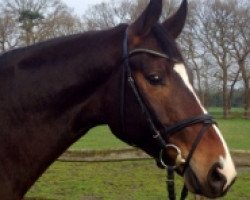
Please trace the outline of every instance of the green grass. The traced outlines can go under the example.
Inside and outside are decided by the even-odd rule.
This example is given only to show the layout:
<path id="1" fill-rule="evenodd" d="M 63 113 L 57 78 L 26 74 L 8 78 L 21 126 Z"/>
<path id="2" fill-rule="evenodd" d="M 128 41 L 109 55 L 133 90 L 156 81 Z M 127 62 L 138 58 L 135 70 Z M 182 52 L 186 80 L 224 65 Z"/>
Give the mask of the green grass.
<path id="1" fill-rule="evenodd" d="M 69 148 L 78 150 L 81 149 L 94 149 L 98 150 L 103 149 L 115 149 L 127 147 L 128 145 L 123 142 L 120 140 L 119 140 L 113 135 L 108 127 L 109 126 L 102 125 L 104 126 L 99 126 L 92 129 L 83 137 L 79 140 L 71 147 Z"/>
<path id="2" fill-rule="evenodd" d="M 241 116 L 243 116 L 243 108 L 232 108 L 232 112 L 230 117 L 228 118 L 230 119 L 223 119 L 222 108 L 218 108 L 214 107 L 208 109 L 211 114 L 215 117 L 218 123 L 219 128 L 221 131 L 230 149 L 236 149 L 249 150 L 250 148 L 250 139 L 249 141 L 250 135 L 250 120 L 245 119 Z"/>
<path id="3" fill-rule="evenodd" d="M 231 113 L 229 117 L 230 118 L 242 118 L 244 111 L 244 109 L 240 107 L 234 107 L 231 109 Z M 220 107 L 212 107 L 208 108 L 209 113 L 210 113 L 215 117 L 218 119 L 219 118 L 223 118 L 223 109 Z"/>
<path id="4" fill-rule="evenodd" d="M 250 148 L 250 120 L 235 118 L 237 119 L 218 119 L 218 125 L 222 132 L 224 137 L 227 142 L 230 149 L 236 149 L 249 150 Z"/>
<path id="5" fill-rule="evenodd" d="M 62 200 L 85 200 L 89 199 L 116 200 L 158 200 L 166 199 L 165 171 L 157 168 L 152 160 L 145 160 L 143 161 L 131 161 L 115 162 L 93 163 L 67 163 L 57 162 L 52 165 L 49 169 L 39 180 L 33 187 L 26 196 L 32 199 L 37 199 L 34 197 L 39 197 L 39 199 Z M 250 185 L 250 171 L 241 172 L 241 173 L 232 189 L 227 196 L 221 199 L 228 200 L 245 200 L 250 199 L 249 187 Z M 179 196 L 182 185 L 182 179 L 178 177 L 176 191 Z M 189 195 L 188 200 L 194 199 L 193 195 Z"/>

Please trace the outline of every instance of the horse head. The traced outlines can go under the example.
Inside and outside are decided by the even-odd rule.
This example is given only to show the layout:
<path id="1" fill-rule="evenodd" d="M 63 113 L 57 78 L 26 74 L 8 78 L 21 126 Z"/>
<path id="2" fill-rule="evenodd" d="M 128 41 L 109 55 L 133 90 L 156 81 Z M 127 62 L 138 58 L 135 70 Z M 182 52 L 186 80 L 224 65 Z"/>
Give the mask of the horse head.
<path id="1" fill-rule="evenodd" d="M 227 146 L 221 134 L 214 121 L 203 106 L 195 92 L 192 82 L 192 71 L 188 68 L 175 40 L 180 34 L 184 26 L 187 13 L 187 1 L 183 0 L 179 9 L 172 16 L 162 23 L 159 23 L 162 9 L 162 0 L 151 0 L 148 6 L 135 22 L 128 26 L 124 34 L 123 49 L 123 63 L 115 77 L 118 82 L 116 86 L 112 83 L 109 89 L 113 91 L 114 100 L 109 100 L 108 112 L 111 114 L 109 124 L 113 132 L 121 139 L 132 145 L 137 146 L 145 151 L 156 159 L 160 166 L 175 166 L 175 170 L 184 177 L 185 184 L 189 191 L 209 197 L 218 197 L 224 195 L 233 182 L 236 176 L 236 171 Z"/>

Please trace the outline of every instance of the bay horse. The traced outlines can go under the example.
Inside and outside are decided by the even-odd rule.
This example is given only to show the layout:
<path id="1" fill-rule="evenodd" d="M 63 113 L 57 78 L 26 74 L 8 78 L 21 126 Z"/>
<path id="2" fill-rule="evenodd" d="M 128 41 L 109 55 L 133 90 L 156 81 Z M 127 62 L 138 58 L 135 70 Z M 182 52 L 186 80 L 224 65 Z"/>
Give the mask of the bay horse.
<path id="1" fill-rule="evenodd" d="M 89 129 L 100 124 L 108 124 L 113 133 L 122 140 L 143 150 L 154 158 L 160 167 L 172 168 L 184 177 L 185 186 L 189 191 L 212 198 L 223 196 L 235 180 L 236 171 L 227 146 L 219 130 L 211 117 L 200 103 L 192 85 L 192 75 L 190 70 L 186 65 L 175 41 L 180 34 L 184 26 L 187 13 L 187 1 L 184 0 L 179 8 L 172 16 L 162 23 L 159 22 L 162 9 L 162 0 L 151 0 L 141 15 L 131 25 L 123 24 L 108 30 L 94 31 L 54 39 L 4 53 L 0 57 L 0 199 L 5 200 L 20 200 L 39 177 L 48 167 L 54 161 L 73 143 L 86 133 Z"/>

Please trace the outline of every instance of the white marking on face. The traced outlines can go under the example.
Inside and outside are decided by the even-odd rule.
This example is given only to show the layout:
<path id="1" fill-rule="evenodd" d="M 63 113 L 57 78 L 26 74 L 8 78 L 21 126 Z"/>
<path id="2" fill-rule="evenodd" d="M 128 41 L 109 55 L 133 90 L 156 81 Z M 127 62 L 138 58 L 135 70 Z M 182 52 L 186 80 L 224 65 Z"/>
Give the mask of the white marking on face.
<path id="1" fill-rule="evenodd" d="M 215 131 L 219 137 L 223 145 L 225 153 L 225 156 L 220 155 L 220 161 L 222 164 L 223 168 L 219 170 L 226 178 L 227 180 L 227 182 L 224 188 L 225 189 L 229 186 L 236 176 L 237 174 L 235 168 L 235 166 L 233 162 L 227 146 L 225 141 L 220 131 L 215 124 L 213 127 Z M 205 114 L 209 113 L 207 111 L 202 105 L 194 90 L 194 89 L 189 80 L 187 71 L 184 65 L 185 64 L 179 63 L 174 66 L 174 71 L 180 76 L 187 88 L 188 88 L 195 98 L 198 104 L 204 113 Z"/>
<path id="2" fill-rule="evenodd" d="M 217 126 L 213 125 L 214 128 L 216 132 L 219 136 L 222 142 L 225 152 L 225 157 L 221 156 L 220 158 L 220 162 L 222 163 L 223 168 L 218 170 L 220 171 L 219 172 L 225 176 L 227 180 L 227 182 L 225 186 L 224 185 L 224 190 L 230 185 L 235 178 L 237 174 L 234 163 L 233 163 L 229 150 L 225 141 L 220 131 Z"/>
<path id="3" fill-rule="evenodd" d="M 175 72 L 177 72 L 180 76 L 187 87 L 191 92 L 200 106 L 202 110 L 204 113 L 205 114 L 209 113 L 207 111 L 202 105 L 194 90 L 194 89 L 189 80 L 187 72 L 185 66 L 182 64 L 176 64 L 174 67 Z"/>

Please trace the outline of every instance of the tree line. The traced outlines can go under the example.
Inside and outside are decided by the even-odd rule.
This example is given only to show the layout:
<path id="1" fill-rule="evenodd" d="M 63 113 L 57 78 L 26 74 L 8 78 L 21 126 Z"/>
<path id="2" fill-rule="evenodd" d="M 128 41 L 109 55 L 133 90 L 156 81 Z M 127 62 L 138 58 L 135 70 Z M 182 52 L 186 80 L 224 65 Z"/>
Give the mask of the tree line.
<path id="1" fill-rule="evenodd" d="M 188 65 L 192 68 L 194 76 L 194 83 L 198 94 L 205 106 L 222 106 L 225 118 L 230 116 L 232 106 L 244 106 L 244 116 L 250 119 L 250 1 L 246 0 L 236 1 L 238 0 L 202 0 L 198 1 L 194 0 L 189 0 L 189 13 L 184 31 L 178 40 L 179 45 L 182 51 Z M 148 0 L 111 0 L 96 4 L 90 7 L 80 16 L 76 15 L 71 7 L 70 8 L 60 0 L 0 0 L 0 52 L 4 52 L 11 49 L 29 45 L 52 38 L 92 30 L 108 29 L 120 23 L 130 23 L 138 16 L 148 3 Z M 163 19 L 170 15 L 180 4 L 180 0 L 164 0 Z"/>

